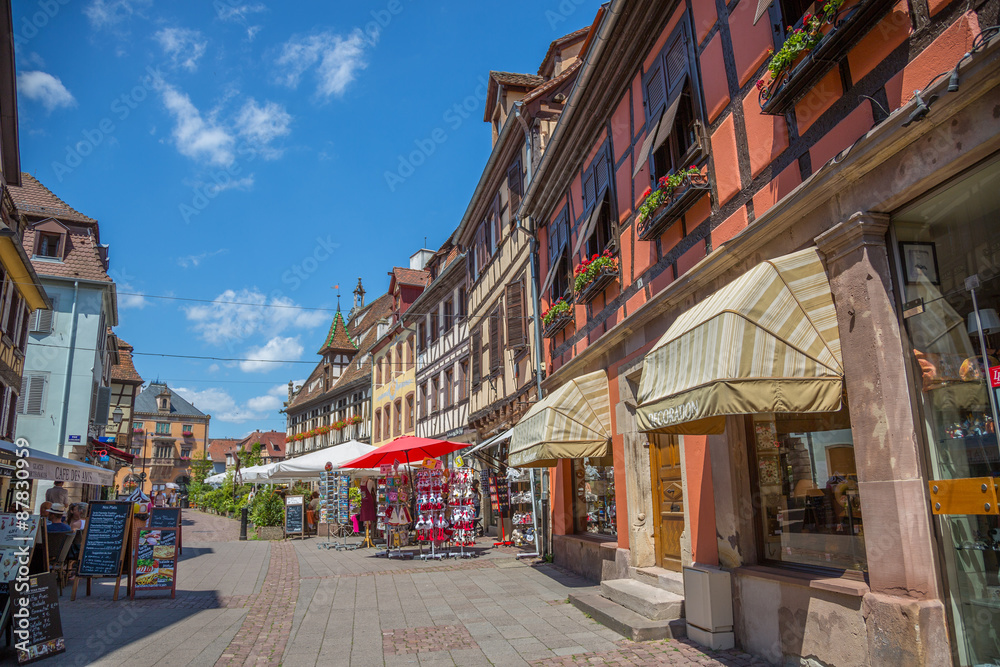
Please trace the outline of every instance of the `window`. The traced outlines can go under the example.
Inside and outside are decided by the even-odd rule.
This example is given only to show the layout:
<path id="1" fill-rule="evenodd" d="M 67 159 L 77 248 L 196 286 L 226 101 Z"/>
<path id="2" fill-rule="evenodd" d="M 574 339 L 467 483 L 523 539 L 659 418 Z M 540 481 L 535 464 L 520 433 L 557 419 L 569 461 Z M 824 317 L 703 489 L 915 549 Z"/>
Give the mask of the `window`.
<path id="1" fill-rule="evenodd" d="M 524 280 L 520 278 L 506 286 L 506 311 L 507 345 L 509 349 L 519 349 L 525 347 L 527 343 L 526 321 L 524 315 Z"/>
<path id="2" fill-rule="evenodd" d="M 443 303 L 443 309 L 442 334 L 446 334 L 451 330 L 454 318 L 454 307 L 453 300 L 450 298 Z"/>
<path id="3" fill-rule="evenodd" d="M 414 340 L 412 336 L 409 336 L 406 341 L 406 369 L 412 369 L 414 365 L 415 354 L 414 353 Z"/>
<path id="4" fill-rule="evenodd" d="M 573 474 L 577 486 L 573 501 L 575 532 L 612 536 L 617 535 L 617 526 L 614 466 L 600 465 L 604 462 L 600 459 L 583 458 L 572 460 Z"/>
<path id="5" fill-rule="evenodd" d="M 574 246 L 574 256 L 583 248 L 585 257 L 602 254 L 606 250 L 615 248 L 616 236 L 613 224 L 610 202 L 615 200 L 611 195 L 611 167 L 606 146 L 592 162 L 584 174 L 583 181 L 584 207 L 586 212 L 583 225 L 579 230 L 577 240 Z"/>
<path id="6" fill-rule="evenodd" d="M 440 389 L 439 379 L 436 377 L 431 379 L 430 384 L 430 409 L 431 413 L 437 412 L 440 406 L 439 404 L 440 398 L 439 387 Z"/>
<path id="7" fill-rule="evenodd" d="M 137 421 L 133 423 L 133 430 L 142 430 L 143 428 L 143 422 L 139 421 Z"/>
<path id="8" fill-rule="evenodd" d="M 182 432 L 193 432 L 193 426 L 190 424 L 184 424 L 182 428 Z"/>
<path id="9" fill-rule="evenodd" d="M 838 413 L 754 415 L 752 441 L 755 452 L 753 471 L 761 503 L 759 518 L 764 560 L 850 570 L 867 570 L 864 530 L 850 420 L 846 406 Z"/>
<path id="10" fill-rule="evenodd" d="M 155 428 L 155 433 L 159 435 L 170 435 L 170 423 L 161 422 L 157 422 Z"/>
<path id="11" fill-rule="evenodd" d="M 383 432 L 382 436 L 383 440 L 387 440 L 391 438 L 392 412 L 392 405 L 390 404 L 384 408 L 383 423 Z"/>
<path id="12" fill-rule="evenodd" d="M 503 345 L 502 340 L 501 314 L 500 305 L 498 304 L 489 316 L 489 369 L 491 375 L 500 371 L 503 365 L 502 356 Z"/>
<path id="13" fill-rule="evenodd" d="M 36 255 L 40 257 L 53 258 L 62 258 L 61 245 L 62 235 L 50 233 L 40 232 L 37 247 Z"/>
<path id="14" fill-rule="evenodd" d="M 473 388 L 478 387 L 481 383 L 482 344 L 482 330 L 480 326 L 471 336 L 471 383 Z"/>
<path id="15" fill-rule="evenodd" d="M 457 319 L 460 321 L 466 317 L 467 311 L 467 293 L 464 285 L 459 288 L 457 307 Z"/>
<path id="16" fill-rule="evenodd" d="M 172 446 L 157 446 L 155 450 L 155 458 L 173 458 L 174 451 Z"/>
<path id="17" fill-rule="evenodd" d="M 509 213 L 512 221 L 513 220 L 520 203 L 522 193 L 522 173 L 520 159 L 519 157 L 507 171 L 507 181 L 509 197 Z"/>
<path id="18" fill-rule="evenodd" d="M 376 440 L 381 438 L 382 434 L 382 425 L 381 420 L 382 414 L 380 409 L 376 409 L 374 412 L 373 431 L 374 437 Z"/>
<path id="19" fill-rule="evenodd" d="M 131 454 L 135 457 L 140 457 L 142 452 L 142 451 L 141 447 L 132 447 L 130 451 Z"/>
<path id="20" fill-rule="evenodd" d="M 190 459 L 192 450 L 191 448 L 182 448 L 181 451 L 181 457 L 184 459 Z"/>
<path id="21" fill-rule="evenodd" d="M 412 392 L 406 396 L 406 417 L 407 431 L 414 431 L 415 411 L 415 401 L 414 394 Z"/>
<path id="22" fill-rule="evenodd" d="M 420 408 L 421 417 L 425 418 L 430 414 L 429 393 L 428 385 L 426 382 L 420 386 L 421 395 Z"/>
<path id="23" fill-rule="evenodd" d="M 426 338 L 427 330 L 426 323 L 422 321 L 418 323 L 417 334 L 417 340 L 418 352 L 421 353 L 426 350 L 427 346 L 427 336 Z"/>
<path id="24" fill-rule="evenodd" d="M 488 224 L 492 234 L 492 245 L 489 252 L 491 256 L 500 249 L 503 233 L 500 216 L 500 200 L 499 193 L 497 193 L 492 203 L 491 210 L 488 215 Z"/>
<path id="25" fill-rule="evenodd" d="M 437 340 L 439 333 L 439 313 L 437 308 L 431 309 L 430 318 L 430 337 L 429 344 L 432 345 Z"/>
<path id="26" fill-rule="evenodd" d="M 397 399 L 394 404 L 393 435 L 397 437 L 402 434 L 402 404 L 401 400 Z"/>
<path id="27" fill-rule="evenodd" d="M 548 272 L 542 292 L 549 290 L 550 301 L 554 301 L 562 297 L 569 296 L 571 287 L 570 279 L 571 268 L 568 245 L 568 211 L 564 210 L 560 215 L 548 228 Z"/>
<path id="28" fill-rule="evenodd" d="M 42 374 L 27 374 L 22 377 L 21 391 L 17 403 L 17 413 L 25 415 L 39 415 L 43 414 L 45 394 L 45 390 L 47 383 L 47 376 Z"/>
<path id="29" fill-rule="evenodd" d="M 444 380 L 442 406 L 443 409 L 450 408 L 453 402 L 454 396 L 453 382 L 454 376 L 452 368 L 445 371 Z"/>
<path id="30" fill-rule="evenodd" d="M 468 373 L 468 361 L 463 361 L 459 363 L 458 381 L 459 393 L 459 401 L 466 400 L 468 397 L 468 382 L 469 378 Z"/>

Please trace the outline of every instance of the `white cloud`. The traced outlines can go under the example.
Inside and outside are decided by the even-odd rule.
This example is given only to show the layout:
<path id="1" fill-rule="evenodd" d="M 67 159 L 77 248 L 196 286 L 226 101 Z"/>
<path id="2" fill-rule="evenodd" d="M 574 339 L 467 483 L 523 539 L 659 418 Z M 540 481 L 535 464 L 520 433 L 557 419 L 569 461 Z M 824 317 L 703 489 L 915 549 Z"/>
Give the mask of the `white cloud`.
<path id="1" fill-rule="evenodd" d="M 34 101 L 40 102 L 49 113 L 60 107 L 70 108 L 76 106 L 77 102 L 74 97 L 63 84 L 60 79 L 48 73 L 41 71 L 27 71 L 17 76 L 18 92 L 23 96 Z"/>
<path id="2" fill-rule="evenodd" d="M 124 282 L 117 282 L 118 298 L 118 306 L 123 309 L 134 308 L 141 309 L 145 307 L 148 303 L 143 293 L 134 288 L 131 284 Z"/>
<path id="3" fill-rule="evenodd" d="M 197 62 L 204 54 L 207 46 L 207 42 L 199 31 L 185 28 L 164 28 L 153 35 L 175 66 L 182 67 L 192 72 L 197 69 Z"/>
<path id="4" fill-rule="evenodd" d="M 206 160 L 212 164 L 229 165 L 234 159 L 233 150 L 234 138 L 227 129 L 218 124 L 210 117 L 206 119 L 192 102 L 189 96 L 169 84 L 162 82 L 158 86 L 165 107 L 174 118 L 175 124 L 172 134 L 178 150 L 185 156 L 198 160 Z"/>
<path id="5" fill-rule="evenodd" d="M 220 368 L 219 364 L 215 363 L 213 363 L 208 367 L 207 371 L 211 373 L 217 372 L 221 369 Z"/>
<path id="6" fill-rule="evenodd" d="M 240 369 L 246 372 L 267 372 L 281 366 L 277 361 L 290 360 L 298 360 L 304 350 L 298 336 L 294 337 L 282 337 L 278 336 L 271 339 L 263 346 L 249 349 L 246 354 L 248 360 L 240 362 Z"/>
<path id="7" fill-rule="evenodd" d="M 207 259 L 220 255 L 229 253 L 227 248 L 222 248 L 211 252 L 206 252 L 195 255 L 190 255 L 178 258 L 177 262 L 182 268 L 197 267 Z"/>
<path id="8" fill-rule="evenodd" d="M 236 118 L 235 127 L 241 135 L 254 142 L 262 144 L 267 144 L 279 137 L 289 134 L 291 117 L 282 105 L 268 101 L 262 106 L 258 105 L 254 98 L 249 98 Z"/>
<path id="9" fill-rule="evenodd" d="M 248 3 L 241 5 L 234 4 L 233 0 L 228 3 L 222 2 L 215 3 L 219 19 L 225 21 L 230 21 L 246 23 L 247 16 L 251 14 L 266 12 L 267 8 L 263 3 Z"/>
<path id="10" fill-rule="evenodd" d="M 142 11 L 152 6 L 152 0 L 93 0 L 83 11 L 94 28 L 100 28 L 108 26 L 113 26 L 132 17 L 137 14 L 141 15 Z"/>
<path id="11" fill-rule="evenodd" d="M 265 394 L 252 397 L 242 404 L 231 396 L 227 391 L 217 388 L 198 390 L 190 388 L 176 388 L 177 392 L 201 410 L 210 413 L 214 420 L 236 423 L 241 423 L 275 417 L 287 399 L 287 383 L 273 386 Z M 295 380 L 295 385 L 301 385 L 305 380 Z"/>
<path id="12" fill-rule="evenodd" d="M 275 336 L 290 327 L 297 331 L 312 329 L 329 321 L 330 315 L 323 311 L 308 310 L 286 307 L 296 305 L 289 297 L 268 298 L 262 291 L 254 289 L 226 290 L 210 304 L 195 305 L 185 308 L 187 318 L 201 338 L 210 344 L 219 345 L 244 340 L 259 333 Z M 279 309 L 267 306 L 284 306 Z M 247 354 L 247 358 L 258 358 Z"/>
<path id="13" fill-rule="evenodd" d="M 317 94 L 322 97 L 341 96 L 360 70 L 368 66 L 364 58 L 366 47 L 374 44 L 377 34 L 370 38 L 357 28 L 347 35 L 334 34 L 328 31 L 308 36 L 294 36 L 284 44 L 276 61 L 279 71 L 277 78 L 278 82 L 293 88 L 298 86 L 304 73 L 314 67 L 317 80 Z"/>
<path id="14" fill-rule="evenodd" d="M 212 183 L 206 184 L 207 190 L 211 193 L 217 194 L 229 190 L 251 191 L 255 183 L 255 177 L 252 173 L 245 177 L 240 179 L 232 179 L 222 183 Z"/>
<path id="15" fill-rule="evenodd" d="M 247 402 L 248 409 L 258 412 L 262 412 L 277 411 L 282 407 L 283 401 L 278 397 L 270 395 L 266 395 L 251 398 Z"/>

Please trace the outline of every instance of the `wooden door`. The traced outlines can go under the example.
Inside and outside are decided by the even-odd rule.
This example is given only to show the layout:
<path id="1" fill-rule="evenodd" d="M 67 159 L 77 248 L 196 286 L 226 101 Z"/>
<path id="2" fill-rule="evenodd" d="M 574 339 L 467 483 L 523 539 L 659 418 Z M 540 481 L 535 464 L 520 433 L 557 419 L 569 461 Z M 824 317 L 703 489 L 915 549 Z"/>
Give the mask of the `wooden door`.
<path id="1" fill-rule="evenodd" d="M 681 460 L 679 442 L 677 436 L 650 434 L 650 460 L 652 471 L 652 487 L 654 495 L 653 510 L 657 518 L 654 533 L 657 566 L 676 571 L 681 571 L 681 559 L 680 540 L 684 527 L 684 503 L 681 470 Z"/>

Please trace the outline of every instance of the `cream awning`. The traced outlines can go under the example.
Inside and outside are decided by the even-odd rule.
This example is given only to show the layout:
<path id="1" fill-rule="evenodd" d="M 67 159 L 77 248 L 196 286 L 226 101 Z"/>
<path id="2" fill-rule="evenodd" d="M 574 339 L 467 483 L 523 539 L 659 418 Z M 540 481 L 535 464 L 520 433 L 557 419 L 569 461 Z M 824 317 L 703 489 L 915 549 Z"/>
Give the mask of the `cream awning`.
<path id="1" fill-rule="evenodd" d="M 558 459 L 611 456 L 611 423 L 607 376 L 603 369 L 575 379 L 560 387 L 530 409 L 513 429 L 508 464 L 513 467 L 547 467 L 555 465 Z"/>
<path id="2" fill-rule="evenodd" d="M 829 282 L 817 250 L 808 249 L 762 263 L 677 318 L 645 358 L 639 392 L 638 421 L 641 430 L 683 434 L 710 434 L 724 431 L 724 415 L 778 412 L 824 412 L 840 410 L 843 391 L 843 371 L 837 319 Z"/>

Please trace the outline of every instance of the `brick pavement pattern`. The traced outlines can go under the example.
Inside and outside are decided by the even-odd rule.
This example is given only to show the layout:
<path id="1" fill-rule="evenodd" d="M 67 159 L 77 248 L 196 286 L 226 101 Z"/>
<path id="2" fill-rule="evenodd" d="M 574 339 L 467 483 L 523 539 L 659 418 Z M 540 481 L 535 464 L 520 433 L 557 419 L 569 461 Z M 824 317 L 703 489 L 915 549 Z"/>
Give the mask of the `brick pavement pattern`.
<path id="1" fill-rule="evenodd" d="M 412 653 L 429 653 L 439 651 L 446 651 L 478 648 L 465 626 L 433 626 L 422 628 L 388 630 L 383 632 L 383 651 L 384 655 Z"/>
<path id="2" fill-rule="evenodd" d="M 767 663 L 748 654 L 733 650 L 727 651 L 711 651 L 684 640 L 668 640 L 649 642 L 634 642 L 626 639 L 617 642 L 619 648 L 613 651 L 594 653 L 583 653 L 531 661 L 530 665 L 540 667 L 595 665 L 689 665 L 694 664 L 733 667 L 767 667 Z"/>
<path id="3" fill-rule="evenodd" d="M 243 602 L 249 610 L 238 632 L 222 655 L 215 663 L 216 667 L 229 667 L 259 665 L 280 665 L 290 633 L 299 584 L 299 567 L 294 548 L 289 541 L 272 543 L 268 570 L 260 592 L 247 596 Z"/>

